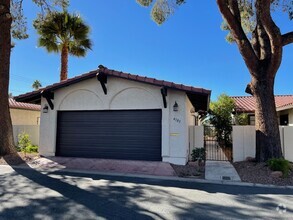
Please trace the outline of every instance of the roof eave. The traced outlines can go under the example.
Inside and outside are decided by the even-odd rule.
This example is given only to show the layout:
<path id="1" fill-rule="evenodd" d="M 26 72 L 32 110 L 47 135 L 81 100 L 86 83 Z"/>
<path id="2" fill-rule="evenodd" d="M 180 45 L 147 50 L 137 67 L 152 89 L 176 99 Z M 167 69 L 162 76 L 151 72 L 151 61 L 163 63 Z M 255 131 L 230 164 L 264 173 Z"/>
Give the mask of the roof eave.
<path id="1" fill-rule="evenodd" d="M 292 104 L 280 107 L 279 107 L 275 110 L 280 111 L 291 109 L 293 108 L 293 102 Z"/>
<path id="2" fill-rule="evenodd" d="M 209 100 L 211 94 L 211 90 L 207 90 L 202 88 L 197 88 L 169 82 L 152 78 L 148 78 L 149 81 L 145 81 L 141 79 L 144 79 L 148 77 L 142 77 L 137 75 L 133 75 L 108 69 L 99 65 L 100 69 L 89 72 L 73 78 L 67 80 L 63 82 L 57 83 L 46 87 L 39 90 L 20 95 L 15 97 L 15 100 L 19 102 L 40 103 L 42 95 L 42 93 L 47 92 L 52 92 L 58 89 L 92 78 L 96 77 L 99 74 L 105 74 L 109 77 L 115 77 L 127 80 L 131 80 L 137 82 L 149 84 L 154 86 L 163 87 L 174 90 L 181 91 L 191 94 L 207 96 Z"/>

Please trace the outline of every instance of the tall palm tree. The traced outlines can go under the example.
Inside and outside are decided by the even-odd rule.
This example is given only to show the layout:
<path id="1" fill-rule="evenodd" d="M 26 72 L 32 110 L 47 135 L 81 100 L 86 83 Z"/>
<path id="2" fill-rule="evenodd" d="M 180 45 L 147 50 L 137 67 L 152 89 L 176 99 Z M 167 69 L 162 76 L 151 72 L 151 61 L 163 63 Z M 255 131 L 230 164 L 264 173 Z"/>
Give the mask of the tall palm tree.
<path id="1" fill-rule="evenodd" d="M 71 55 L 79 57 L 84 57 L 88 49 L 91 49 L 92 43 L 88 37 L 90 30 L 89 26 L 86 25 L 79 15 L 75 14 L 70 14 L 67 11 L 50 13 L 49 13 L 42 22 L 35 26 L 40 36 L 38 42 L 39 46 L 45 48 L 49 52 L 61 53 L 61 66 L 60 81 L 66 80 L 68 72 L 68 56 Z"/>
<path id="2" fill-rule="evenodd" d="M 36 90 L 38 90 L 41 86 L 42 88 L 42 85 L 40 81 L 39 80 L 35 80 L 32 85 L 32 88 Z"/>

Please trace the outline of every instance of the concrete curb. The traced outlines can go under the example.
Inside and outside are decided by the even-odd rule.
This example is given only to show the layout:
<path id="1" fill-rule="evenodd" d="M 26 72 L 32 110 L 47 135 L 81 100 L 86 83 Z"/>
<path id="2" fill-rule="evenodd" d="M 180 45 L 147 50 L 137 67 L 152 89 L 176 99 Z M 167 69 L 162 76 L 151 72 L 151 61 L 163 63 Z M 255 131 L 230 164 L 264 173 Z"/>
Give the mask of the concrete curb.
<path id="1" fill-rule="evenodd" d="M 288 189 L 293 190 L 293 186 L 280 186 L 269 184 L 260 184 L 256 183 L 225 181 L 210 180 L 202 179 L 196 179 L 191 177 L 187 178 L 171 176 L 161 176 L 145 175 L 141 174 L 123 173 L 108 172 L 94 171 L 75 169 L 61 169 L 63 170 L 51 168 L 53 169 L 46 169 L 29 167 L 21 165 L 20 166 L 0 165 L 0 166 L 4 166 L 9 167 L 13 169 L 33 169 L 39 172 L 46 173 L 44 174 L 49 174 L 53 172 L 57 174 L 60 173 L 66 173 L 87 174 L 99 175 L 110 176 L 126 177 L 135 178 L 141 178 L 159 180 L 166 180 L 184 182 L 191 182 L 205 184 L 215 184 L 224 185 L 239 186 L 254 187 L 267 188 L 284 189 Z"/>

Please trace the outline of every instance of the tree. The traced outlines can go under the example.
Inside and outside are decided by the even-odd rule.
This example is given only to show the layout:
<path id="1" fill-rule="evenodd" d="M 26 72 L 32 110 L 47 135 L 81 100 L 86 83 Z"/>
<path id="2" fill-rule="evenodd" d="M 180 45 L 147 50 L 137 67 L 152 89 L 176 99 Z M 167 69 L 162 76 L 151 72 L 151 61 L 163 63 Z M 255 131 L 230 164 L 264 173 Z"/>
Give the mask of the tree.
<path id="1" fill-rule="evenodd" d="M 255 117 L 256 121 L 255 125 L 256 131 L 256 157 L 257 161 L 266 161 L 271 158 L 278 158 L 282 157 L 281 145 L 274 96 L 274 82 L 276 74 L 281 64 L 283 47 L 293 43 L 293 31 L 283 35 L 270 14 L 279 7 L 289 15 L 289 20 L 293 18 L 293 0 L 216 0 L 219 10 L 222 15 L 227 28 L 230 32 L 230 39 L 236 43 L 251 76 L 251 81 L 247 86 L 245 91 L 250 94 L 255 98 L 256 104 Z M 180 5 L 186 2 L 183 0 L 156 0 L 153 5 L 151 0 L 137 0 L 137 2 L 144 6 L 148 6 L 152 5 L 152 19 L 160 25 L 173 13 L 174 5 Z"/>
<path id="2" fill-rule="evenodd" d="M 236 106 L 234 101 L 232 98 L 225 94 L 221 94 L 216 101 L 210 103 L 209 120 L 211 124 L 215 127 L 216 132 L 217 140 L 220 146 L 224 145 L 228 147 L 228 146 L 232 146 L 231 145 L 232 119 L 232 114 Z"/>
<path id="3" fill-rule="evenodd" d="M 0 0 L 0 110 L 1 114 L 0 121 L 0 156 L 16 152 L 13 141 L 12 127 L 10 114 L 9 109 L 9 104 L 8 100 L 9 96 L 8 91 L 9 84 L 10 62 L 10 57 L 12 45 L 11 36 L 18 39 L 23 39 L 28 37 L 26 30 L 26 20 L 23 14 L 22 5 L 23 0 Z M 63 6 L 68 4 L 67 0 L 31 0 L 36 4 L 42 8 L 41 12 L 47 12 L 54 9 L 54 6 Z"/>
<path id="4" fill-rule="evenodd" d="M 68 72 L 68 58 L 69 54 L 75 56 L 80 57 L 84 57 L 88 49 L 91 49 L 92 43 L 88 37 L 90 29 L 83 21 L 79 15 L 75 14 L 69 14 L 66 10 L 62 12 L 56 12 L 48 14 L 43 21 L 39 22 L 35 22 L 35 26 L 40 36 L 38 42 L 39 46 L 44 47 L 49 52 L 61 53 L 61 66 L 60 81 L 66 80 Z"/>
<path id="5" fill-rule="evenodd" d="M 235 116 L 235 121 L 236 125 L 249 125 L 249 117 L 247 113 L 242 113 L 238 114 L 237 111 L 235 115 L 234 118 Z"/>
<path id="6" fill-rule="evenodd" d="M 32 88 L 36 90 L 38 90 L 41 86 L 42 88 L 42 85 L 40 81 L 39 80 L 35 80 L 32 85 Z"/>

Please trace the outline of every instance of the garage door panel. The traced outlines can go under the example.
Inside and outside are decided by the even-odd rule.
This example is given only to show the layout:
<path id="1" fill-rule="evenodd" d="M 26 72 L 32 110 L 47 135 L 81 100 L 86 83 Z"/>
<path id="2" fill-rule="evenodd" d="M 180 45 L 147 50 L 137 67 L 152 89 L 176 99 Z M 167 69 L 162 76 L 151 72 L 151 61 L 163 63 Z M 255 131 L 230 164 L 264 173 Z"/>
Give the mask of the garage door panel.
<path id="1" fill-rule="evenodd" d="M 91 158 L 96 157 L 94 158 L 115 159 L 133 159 L 140 160 L 138 159 L 149 160 L 155 160 L 158 158 L 157 157 L 153 155 L 160 153 L 160 152 L 161 151 L 148 149 L 147 151 L 141 152 L 141 149 L 134 150 L 130 151 L 127 150 L 129 149 L 121 150 L 121 148 L 119 154 L 117 154 L 117 150 L 113 149 L 106 148 L 102 149 L 98 149 L 89 147 L 87 147 L 82 150 L 78 147 L 72 148 L 73 147 L 66 149 L 62 149 L 61 154 L 62 152 L 62 156 L 67 156 L 78 155 L 76 154 L 81 155 L 78 157 L 86 157 Z M 90 156 L 87 152 L 88 151 L 92 151 L 91 152 Z"/>
<path id="2" fill-rule="evenodd" d="M 71 127 L 67 127 L 60 129 L 59 134 L 61 133 L 64 134 L 72 134 L 77 133 L 81 135 L 90 135 L 94 134 L 99 135 L 99 134 L 104 135 L 125 134 L 129 134 L 128 128 L 130 127 L 128 126 L 122 126 L 110 128 L 104 128 L 102 129 L 98 127 L 93 127 L 79 126 L 79 129 L 72 129 Z M 149 132 L 152 136 L 153 134 L 154 133 L 158 133 L 162 130 L 159 128 L 154 128 L 150 126 L 145 126 L 147 127 L 138 127 L 133 129 L 132 134 L 137 134 L 142 133 L 140 134 L 147 135 Z"/>
<path id="3" fill-rule="evenodd" d="M 161 161 L 161 110 L 117 110 L 113 111 L 72 111 L 58 112 L 57 147 L 56 154 L 60 156 L 83 157 L 90 157 L 112 159 L 148 160 Z"/>
<path id="4" fill-rule="evenodd" d="M 145 150 L 142 153 L 141 148 L 131 148 L 127 146 L 115 146 L 112 148 L 104 147 L 96 148 L 95 146 L 91 145 L 87 145 L 82 147 L 82 149 L 78 146 L 73 146 L 66 148 L 66 147 L 62 149 L 64 151 L 62 152 L 77 151 L 83 152 L 86 151 L 91 151 L 94 153 L 107 153 L 111 152 L 112 153 L 116 153 L 118 148 L 120 150 L 120 154 L 135 154 L 133 153 L 142 154 L 151 154 L 154 152 L 159 152 L 159 150 L 154 148 L 149 148 Z M 130 150 L 132 151 L 129 151 Z"/>
<path id="5" fill-rule="evenodd" d="M 79 146 L 81 143 L 83 147 L 86 144 L 98 145 L 97 146 L 105 144 L 106 145 L 112 144 L 110 145 L 119 145 L 123 146 L 124 145 L 128 146 L 133 145 L 137 145 L 137 140 L 134 139 L 132 140 L 127 139 L 127 137 L 121 137 L 121 139 L 119 140 L 108 140 L 107 137 L 102 138 L 98 140 L 97 140 L 93 138 L 81 138 L 76 137 L 72 138 L 64 138 L 58 142 L 60 143 L 58 144 L 71 145 L 75 145 L 77 142 Z M 154 140 L 158 142 L 162 139 L 159 137 L 153 137 L 153 141 L 149 141 L 149 139 L 143 139 L 143 138 L 139 141 L 143 141 L 138 145 L 140 148 L 144 148 L 146 144 L 147 145 L 150 147 L 152 146 Z M 124 138 L 125 142 L 121 142 Z M 153 146 L 156 147 L 158 146 Z"/>

